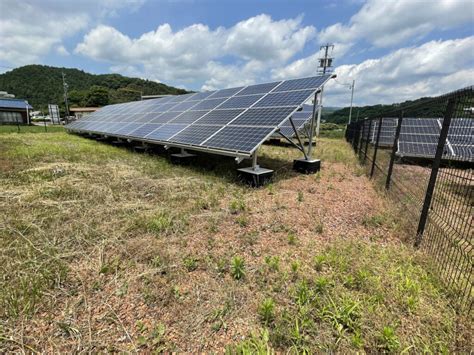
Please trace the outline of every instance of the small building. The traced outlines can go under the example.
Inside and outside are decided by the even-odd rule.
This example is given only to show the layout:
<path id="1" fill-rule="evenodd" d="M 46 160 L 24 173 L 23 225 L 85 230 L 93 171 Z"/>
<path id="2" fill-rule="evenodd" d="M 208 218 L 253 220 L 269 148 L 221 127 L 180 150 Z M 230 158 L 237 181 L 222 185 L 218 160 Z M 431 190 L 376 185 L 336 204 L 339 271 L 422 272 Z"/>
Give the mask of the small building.
<path id="1" fill-rule="evenodd" d="M 30 122 L 29 112 L 32 110 L 32 106 L 25 100 L 9 98 L 0 98 L 0 124 L 29 124 Z"/>
<path id="2" fill-rule="evenodd" d="M 74 115 L 76 119 L 79 119 L 85 116 L 98 110 L 100 108 L 98 107 L 75 107 L 69 109 L 70 113 Z"/>

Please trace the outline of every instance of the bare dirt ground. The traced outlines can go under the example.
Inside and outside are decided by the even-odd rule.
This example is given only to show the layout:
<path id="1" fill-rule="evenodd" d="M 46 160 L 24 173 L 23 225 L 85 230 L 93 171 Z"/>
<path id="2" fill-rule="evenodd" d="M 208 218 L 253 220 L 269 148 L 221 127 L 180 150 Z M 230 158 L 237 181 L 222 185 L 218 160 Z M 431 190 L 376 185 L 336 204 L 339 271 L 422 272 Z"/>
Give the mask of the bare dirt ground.
<path id="1" fill-rule="evenodd" d="M 433 351 L 466 350 L 471 344 L 467 324 L 454 321 L 457 317 L 438 282 L 426 271 L 429 265 L 409 247 L 400 242 L 401 232 L 395 213 L 357 165 L 349 146 L 340 140 L 322 139 L 315 153 L 323 159 L 323 170 L 315 175 L 300 175 L 291 171 L 291 162 L 299 153 L 290 147 L 263 146 L 260 164 L 277 169 L 275 181 L 264 188 L 252 189 L 235 182 L 232 160 L 213 168 L 172 166 L 163 156 L 139 154 L 63 133 L 0 135 L 0 161 L 0 203 L 1 263 L 4 269 L 0 285 L 0 351 L 78 352 L 115 351 L 245 352 L 300 351 Z"/>

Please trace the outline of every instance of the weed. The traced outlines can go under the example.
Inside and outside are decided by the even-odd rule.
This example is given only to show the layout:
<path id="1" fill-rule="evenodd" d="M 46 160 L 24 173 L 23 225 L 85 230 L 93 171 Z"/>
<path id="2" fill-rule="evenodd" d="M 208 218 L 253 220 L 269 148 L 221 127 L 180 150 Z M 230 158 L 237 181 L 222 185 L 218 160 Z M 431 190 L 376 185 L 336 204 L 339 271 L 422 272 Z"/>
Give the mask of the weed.
<path id="1" fill-rule="evenodd" d="M 147 230 L 157 235 L 160 235 L 169 231 L 173 226 L 174 222 L 174 218 L 168 213 L 164 211 L 160 211 L 156 216 L 154 216 L 148 221 L 147 226 Z"/>
<path id="2" fill-rule="evenodd" d="M 304 198 L 304 195 L 302 191 L 300 191 L 302 190 L 298 191 L 297 201 L 299 202 L 303 202 Z"/>
<path id="3" fill-rule="evenodd" d="M 291 262 L 291 272 L 295 275 L 297 274 L 299 269 L 300 269 L 300 262 L 297 260 Z"/>
<path id="4" fill-rule="evenodd" d="M 288 233 L 288 244 L 291 245 L 296 245 L 297 241 L 297 237 L 295 232 L 291 231 L 289 232 Z"/>
<path id="5" fill-rule="evenodd" d="M 328 288 L 330 283 L 328 278 L 323 276 L 322 276 L 315 278 L 314 285 L 315 291 L 319 293 L 324 293 Z"/>
<path id="6" fill-rule="evenodd" d="M 241 227 L 247 227 L 249 223 L 248 218 L 244 215 L 238 215 L 236 219 L 236 223 Z"/>
<path id="7" fill-rule="evenodd" d="M 327 258 L 326 255 L 322 254 L 320 255 L 318 255 L 313 258 L 313 265 L 316 271 L 322 271 L 323 269 L 324 264 L 327 262 Z"/>
<path id="8" fill-rule="evenodd" d="M 267 298 L 262 301 L 262 302 L 259 307 L 259 313 L 261 320 L 265 323 L 263 324 L 267 325 L 273 321 L 275 316 L 275 304 L 273 299 L 271 298 Z"/>
<path id="9" fill-rule="evenodd" d="M 296 285 L 295 292 L 295 299 L 296 303 L 300 305 L 304 305 L 306 304 L 312 299 L 313 295 L 312 291 L 310 289 L 306 280 L 302 280 Z"/>
<path id="10" fill-rule="evenodd" d="M 362 224 L 367 227 L 371 227 L 374 228 L 382 226 L 387 222 L 387 216 L 383 214 L 375 214 L 377 215 L 367 216 L 363 218 Z"/>
<path id="11" fill-rule="evenodd" d="M 265 258 L 265 262 L 271 271 L 279 271 L 280 264 L 280 260 L 279 257 L 275 256 L 266 256 Z"/>
<path id="12" fill-rule="evenodd" d="M 249 339 L 244 340 L 237 344 L 226 347 L 226 355 L 248 355 L 252 354 L 261 355 L 272 355 L 276 353 L 272 348 L 269 342 L 269 335 L 268 330 L 263 330 L 260 334 L 256 333 L 251 335 Z"/>
<path id="13" fill-rule="evenodd" d="M 191 272 L 197 269 L 198 265 L 198 260 L 195 258 L 191 256 L 187 256 L 189 257 L 184 258 L 183 263 L 188 272 Z"/>
<path id="14" fill-rule="evenodd" d="M 318 234 L 322 234 L 323 232 L 324 226 L 322 221 L 319 221 L 314 227 L 314 232 Z"/>
<path id="15" fill-rule="evenodd" d="M 232 200 L 229 207 L 230 213 L 235 214 L 242 212 L 246 210 L 246 206 L 245 201 L 241 198 L 236 199 Z"/>
<path id="16" fill-rule="evenodd" d="M 242 279 L 245 275 L 245 263 L 243 258 L 239 256 L 236 256 L 232 258 L 231 263 L 231 268 L 230 272 L 234 279 L 238 280 Z"/>
<path id="17" fill-rule="evenodd" d="M 228 267 L 227 262 L 225 259 L 221 258 L 222 259 L 218 259 L 216 263 L 216 268 L 219 274 L 224 274 L 227 270 Z"/>
<path id="18" fill-rule="evenodd" d="M 384 326 L 381 333 L 378 338 L 379 340 L 379 347 L 386 351 L 393 352 L 397 351 L 400 347 L 400 342 L 397 336 L 396 337 L 395 329 L 390 326 Z"/>
<path id="19" fill-rule="evenodd" d="M 359 308 L 359 303 L 354 301 L 348 297 L 339 299 L 336 303 L 330 296 L 329 298 L 329 303 L 323 308 L 322 312 L 323 318 L 329 321 L 332 325 L 334 329 L 340 337 L 347 330 L 354 332 L 360 329 L 359 321 L 360 317 Z"/>

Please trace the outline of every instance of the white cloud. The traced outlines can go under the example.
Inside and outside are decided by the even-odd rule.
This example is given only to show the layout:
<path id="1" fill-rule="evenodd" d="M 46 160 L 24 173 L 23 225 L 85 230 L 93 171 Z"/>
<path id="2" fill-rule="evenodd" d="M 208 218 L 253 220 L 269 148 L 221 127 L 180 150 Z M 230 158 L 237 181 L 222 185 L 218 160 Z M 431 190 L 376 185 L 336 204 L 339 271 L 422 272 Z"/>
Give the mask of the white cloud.
<path id="1" fill-rule="evenodd" d="M 367 104 L 399 102 L 424 96 L 432 96 L 444 93 L 470 85 L 474 76 L 474 36 L 462 39 L 439 41 L 431 41 L 418 46 L 403 48 L 376 59 L 368 59 L 359 64 L 345 65 L 336 68 L 337 81 L 331 81 L 327 86 L 325 104 L 331 106 L 344 106 L 349 105 L 350 93 L 347 87 L 337 83 L 349 83 L 356 79 L 354 103 L 361 105 Z M 316 56 L 315 55 L 296 61 L 278 70 L 273 71 L 274 78 L 299 77 L 309 75 L 314 72 Z"/>
<path id="2" fill-rule="evenodd" d="M 37 62 L 43 56 L 47 54 L 54 48 L 60 55 L 65 53 L 61 48 L 63 39 L 73 35 L 105 17 L 113 16 L 121 9 L 125 7 L 132 10 L 140 6 L 144 0 L 85 0 L 77 1 L 55 0 L 24 0 L 20 1 L 14 0 L 2 0 L 0 4 L 0 60 L 15 66 Z"/>
<path id="3" fill-rule="evenodd" d="M 61 56 L 69 56 L 70 54 L 68 50 L 62 45 L 60 45 L 56 47 L 56 53 L 60 55 Z"/>
<path id="4" fill-rule="evenodd" d="M 319 35 L 319 41 L 324 42 L 335 42 L 353 44 L 359 41 L 366 41 L 377 47 L 390 47 L 412 39 L 419 39 L 436 29 L 444 30 L 474 21 L 474 3 L 470 0 L 439 0 L 431 1 L 409 0 L 368 0 L 356 14 L 352 16 L 348 24 L 337 23 L 322 30 Z"/>
<path id="5" fill-rule="evenodd" d="M 150 79 L 168 82 L 179 85 L 201 82 L 204 89 L 231 86 L 252 82 L 258 74 L 267 71 L 270 66 L 282 65 L 301 51 L 308 42 L 315 38 L 316 30 L 311 26 L 303 26 L 301 17 L 277 21 L 272 20 L 270 16 L 262 14 L 240 22 L 229 28 L 219 27 L 213 30 L 202 24 L 195 24 L 174 32 L 169 24 L 160 25 L 155 31 L 147 32 L 136 38 L 131 38 L 112 27 L 100 25 L 90 31 L 76 47 L 75 52 L 96 60 L 112 63 L 114 68 L 127 66 L 129 72 L 139 72 Z M 227 61 L 233 64 L 226 64 L 226 57 L 233 59 Z"/>

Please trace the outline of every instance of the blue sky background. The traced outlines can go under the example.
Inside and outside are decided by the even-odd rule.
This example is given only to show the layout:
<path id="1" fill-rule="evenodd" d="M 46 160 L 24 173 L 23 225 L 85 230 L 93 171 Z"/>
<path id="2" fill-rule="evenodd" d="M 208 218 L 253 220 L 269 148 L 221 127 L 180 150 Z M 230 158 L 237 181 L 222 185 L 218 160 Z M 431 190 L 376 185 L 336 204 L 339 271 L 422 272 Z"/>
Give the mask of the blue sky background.
<path id="1" fill-rule="evenodd" d="M 116 72 L 125 75 L 142 77 L 193 90 L 213 89 L 315 74 L 319 45 L 328 42 L 335 43 L 335 65 L 339 83 L 348 83 L 356 79 L 355 104 L 391 103 L 418 97 L 438 94 L 472 84 L 474 76 L 474 2 L 462 0 L 399 0 L 282 1 L 100 0 L 61 1 L 57 0 L 5 0 L 0 3 L 0 71 L 32 63 L 79 68 L 92 73 Z M 348 104 L 349 94 L 346 86 L 334 82 L 327 91 L 326 104 L 342 106 Z"/>

